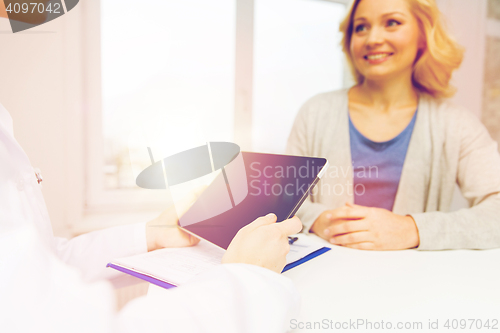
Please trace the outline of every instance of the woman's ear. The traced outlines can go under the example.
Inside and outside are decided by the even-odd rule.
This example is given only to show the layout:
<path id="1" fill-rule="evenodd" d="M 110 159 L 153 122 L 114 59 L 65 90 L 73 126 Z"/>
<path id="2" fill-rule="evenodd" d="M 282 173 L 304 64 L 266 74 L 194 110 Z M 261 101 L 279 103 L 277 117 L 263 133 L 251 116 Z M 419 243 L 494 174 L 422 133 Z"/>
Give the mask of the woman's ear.
<path id="1" fill-rule="evenodd" d="M 418 41 L 417 50 L 417 54 L 416 61 L 418 61 L 425 52 L 427 48 L 427 43 L 425 38 L 420 37 Z"/>
<path id="2" fill-rule="evenodd" d="M 427 44 L 425 40 L 424 39 L 420 39 L 422 40 L 419 40 L 418 47 L 419 50 L 424 51 L 425 51 L 426 47 L 427 49 Z"/>
<path id="3" fill-rule="evenodd" d="M 418 40 L 418 44 L 417 46 L 420 53 L 420 51 L 424 52 L 427 47 L 427 38 L 424 32 L 422 31 L 420 31 Z"/>

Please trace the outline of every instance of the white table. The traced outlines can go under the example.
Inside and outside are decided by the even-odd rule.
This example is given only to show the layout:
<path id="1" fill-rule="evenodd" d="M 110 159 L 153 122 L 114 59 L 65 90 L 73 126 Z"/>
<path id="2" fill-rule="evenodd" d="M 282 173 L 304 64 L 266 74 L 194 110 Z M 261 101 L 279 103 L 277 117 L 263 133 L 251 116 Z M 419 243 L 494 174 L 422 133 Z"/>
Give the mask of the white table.
<path id="1" fill-rule="evenodd" d="M 297 320 L 305 323 L 326 320 L 336 323 L 360 319 L 375 322 L 393 322 L 393 327 L 399 322 L 422 322 L 423 329 L 418 332 L 432 331 L 436 332 L 451 331 L 472 332 L 468 329 L 472 322 L 468 321 L 466 330 L 444 328 L 445 320 L 454 319 L 483 319 L 498 320 L 498 330 L 484 329 L 479 331 L 500 332 L 500 250 L 476 251 L 419 251 L 415 250 L 397 251 L 365 251 L 333 246 L 332 250 L 283 274 L 293 280 L 302 297 L 301 311 Z M 432 321 L 439 320 L 439 330 L 428 330 L 429 318 Z M 328 243 L 315 236 L 309 236 L 320 242 Z M 380 329 L 376 331 L 389 331 Z"/>
<path id="2" fill-rule="evenodd" d="M 354 332 L 374 331 L 379 332 L 393 331 L 398 332 L 500 332 L 500 250 L 474 251 L 465 250 L 453 251 L 364 251 L 334 246 L 313 235 L 308 238 L 332 247 L 330 251 L 284 273 L 293 280 L 301 296 L 302 301 L 300 314 L 289 327 L 295 332 L 333 331 Z M 452 329 L 459 321 L 453 322 L 454 319 L 481 319 L 483 326 L 488 318 L 490 327 L 494 318 L 498 321 L 497 330 L 469 328 L 471 324 L 475 325 L 479 322 L 466 321 L 466 329 Z M 371 321 L 373 330 L 367 330 L 367 324 L 359 325 L 356 330 L 345 325 L 358 320 Z M 433 322 L 438 321 L 439 329 L 429 330 L 429 319 Z M 412 326 L 406 329 L 396 329 L 399 323 Z M 151 286 L 149 294 L 154 293 L 160 287 Z M 307 329 L 307 324 L 314 325 L 315 321 L 317 329 Z M 335 329 L 335 325 L 344 325 L 344 329 Z M 446 329 L 444 325 L 448 319 L 450 328 Z M 392 329 L 386 329 L 389 321 L 392 325 Z M 420 322 L 422 329 L 416 329 Z"/>

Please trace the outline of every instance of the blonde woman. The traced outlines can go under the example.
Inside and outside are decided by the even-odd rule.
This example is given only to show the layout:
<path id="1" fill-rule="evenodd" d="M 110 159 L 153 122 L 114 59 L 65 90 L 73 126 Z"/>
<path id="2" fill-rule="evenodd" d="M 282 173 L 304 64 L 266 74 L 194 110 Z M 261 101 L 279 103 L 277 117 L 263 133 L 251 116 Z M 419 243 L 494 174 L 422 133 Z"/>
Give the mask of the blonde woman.
<path id="1" fill-rule="evenodd" d="M 440 13 L 434 0 L 355 0 L 340 28 L 343 35 L 343 49 L 357 83 L 353 88 L 318 95 L 309 100 L 299 111 L 289 138 L 287 152 L 291 154 L 309 155 L 326 157 L 332 166 L 298 214 L 304 225 L 303 232 L 312 232 L 334 244 L 360 249 L 375 250 L 394 250 L 410 248 L 430 250 L 468 248 L 481 249 L 500 247 L 500 158 L 497 147 L 485 128 L 473 114 L 447 101 L 454 91 L 449 83 L 452 73 L 461 64 L 463 51 L 443 28 Z M 449 213 L 456 183 L 470 204 L 470 208 Z"/>

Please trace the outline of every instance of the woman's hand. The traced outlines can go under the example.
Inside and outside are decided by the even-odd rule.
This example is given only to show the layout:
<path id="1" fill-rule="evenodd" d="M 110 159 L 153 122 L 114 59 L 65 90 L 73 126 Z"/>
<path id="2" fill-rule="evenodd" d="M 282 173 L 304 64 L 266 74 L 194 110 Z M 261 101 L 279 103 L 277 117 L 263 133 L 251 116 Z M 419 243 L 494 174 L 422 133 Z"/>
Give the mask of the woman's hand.
<path id="1" fill-rule="evenodd" d="M 412 216 L 404 216 L 395 214 L 387 210 L 379 208 L 373 208 L 350 204 L 346 204 L 346 206 L 339 208 L 323 212 L 313 225 L 312 231 L 318 235 L 334 244 L 352 248 L 370 250 L 397 250 L 417 247 L 419 244 L 419 239 L 418 230 Z"/>
<path id="2" fill-rule="evenodd" d="M 288 254 L 290 247 L 288 240 L 288 236 L 300 232 L 302 225 L 297 216 L 279 223 L 276 223 L 277 218 L 275 214 L 269 214 L 261 217 L 239 230 L 229 246 L 222 259 L 222 263 L 243 263 L 256 265 L 280 273 L 286 264 L 286 255 Z"/>

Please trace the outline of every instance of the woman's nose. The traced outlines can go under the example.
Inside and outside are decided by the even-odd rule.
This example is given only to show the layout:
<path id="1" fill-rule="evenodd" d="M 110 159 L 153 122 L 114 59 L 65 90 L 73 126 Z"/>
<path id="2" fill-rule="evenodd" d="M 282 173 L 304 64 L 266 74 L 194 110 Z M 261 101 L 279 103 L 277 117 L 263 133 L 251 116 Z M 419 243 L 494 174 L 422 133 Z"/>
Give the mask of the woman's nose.
<path id="1" fill-rule="evenodd" d="M 384 32 L 382 28 L 378 27 L 373 27 L 369 32 L 366 41 L 366 46 L 370 48 L 374 46 L 378 46 L 384 42 Z"/>

